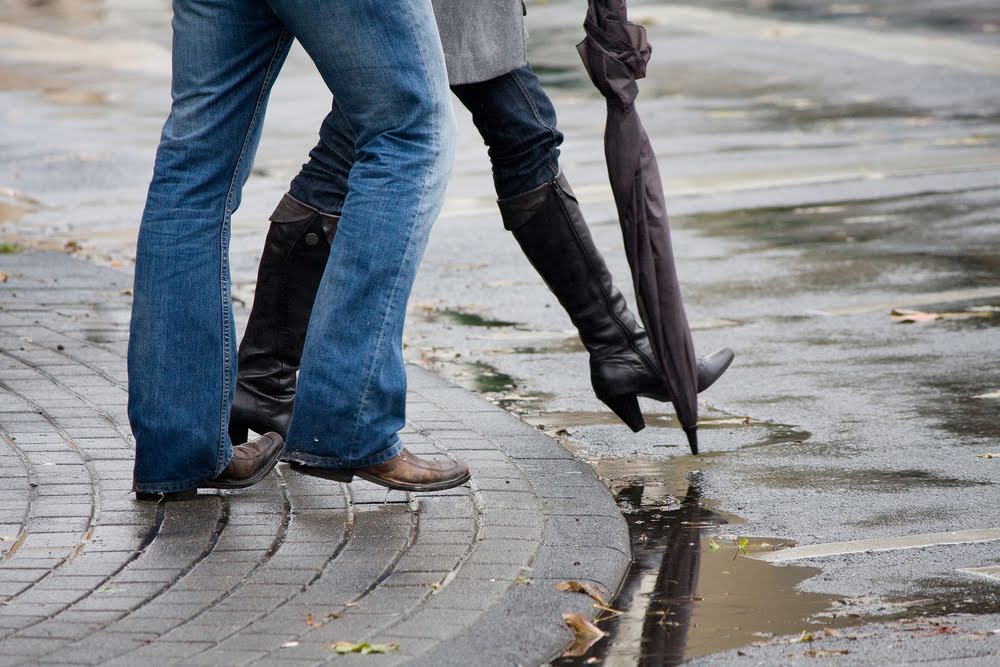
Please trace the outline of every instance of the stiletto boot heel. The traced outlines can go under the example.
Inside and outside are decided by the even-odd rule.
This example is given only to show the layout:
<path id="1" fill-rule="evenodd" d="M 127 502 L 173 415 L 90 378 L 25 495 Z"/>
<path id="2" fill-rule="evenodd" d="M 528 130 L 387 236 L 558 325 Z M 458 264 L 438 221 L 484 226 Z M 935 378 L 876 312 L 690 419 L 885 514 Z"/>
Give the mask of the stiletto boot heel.
<path id="1" fill-rule="evenodd" d="M 622 395 L 611 397 L 598 397 L 634 432 L 639 432 L 645 428 L 644 418 L 642 414 L 637 396 L 633 394 L 629 395 Z"/>

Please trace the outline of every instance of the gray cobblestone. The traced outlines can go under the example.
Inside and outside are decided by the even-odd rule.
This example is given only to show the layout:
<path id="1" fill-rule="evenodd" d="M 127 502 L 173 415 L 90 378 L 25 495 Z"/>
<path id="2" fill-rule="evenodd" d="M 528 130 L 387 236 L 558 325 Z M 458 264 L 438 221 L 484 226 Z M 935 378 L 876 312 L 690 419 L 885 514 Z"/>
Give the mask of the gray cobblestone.
<path id="1" fill-rule="evenodd" d="M 569 641 L 559 613 L 586 604 L 552 591 L 550 582 L 575 577 L 616 589 L 629 562 L 627 532 L 612 500 L 593 473 L 550 439 L 501 409 L 420 369 L 410 368 L 408 423 L 402 439 L 417 452 L 433 456 L 450 453 L 469 462 L 475 472 L 471 486 L 416 498 L 359 482 L 348 487 L 294 474 L 284 466 L 253 490 L 203 496 L 195 501 L 158 507 L 136 503 L 129 494 L 132 462 L 127 423 L 124 360 L 128 317 L 127 276 L 65 257 L 25 253 L 11 258 L 16 267 L 0 291 L 20 290 L 16 308 L 0 306 L 0 471 L 7 485 L 0 492 L 0 535 L 17 538 L 0 566 L 0 663 L 128 665 L 177 661 L 193 665 L 250 664 L 313 665 L 331 660 L 334 641 L 398 641 L 399 655 L 364 658 L 364 664 L 473 664 L 543 663 Z M 52 272 L 71 275 L 71 289 L 51 290 Z M 522 574 L 544 583 L 520 585 Z"/>

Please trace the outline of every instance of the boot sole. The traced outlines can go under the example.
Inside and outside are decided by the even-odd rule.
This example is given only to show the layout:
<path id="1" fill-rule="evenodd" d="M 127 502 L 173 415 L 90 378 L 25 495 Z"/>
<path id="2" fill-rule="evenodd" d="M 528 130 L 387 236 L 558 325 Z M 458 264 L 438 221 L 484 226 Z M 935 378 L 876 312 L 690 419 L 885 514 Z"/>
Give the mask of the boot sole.
<path id="1" fill-rule="evenodd" d="M 344 483 L 350 483 L 355 476 L 388 489 L 412 492 L 430 492 L 450 489 L 467 483 L 471 478 L 471 473 L 457 479 L 431 484 L 411 484 L 390 482 L 366 473 L 322 468 L 291 462 L 290 467 L 293 471 L 303 474 Z"/>

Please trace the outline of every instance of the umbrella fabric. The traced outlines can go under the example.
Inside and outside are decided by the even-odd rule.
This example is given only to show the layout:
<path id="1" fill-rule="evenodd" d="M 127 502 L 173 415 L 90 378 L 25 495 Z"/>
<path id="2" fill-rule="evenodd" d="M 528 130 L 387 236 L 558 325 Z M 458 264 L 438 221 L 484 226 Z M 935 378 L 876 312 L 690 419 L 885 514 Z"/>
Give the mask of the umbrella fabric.
<path id="1" fill-rule="evenodd" d="M 660 173 L 654 151 L 634 105 L 638 92 L 637 79 L 644 77 L 651 50 L 643 27 L 628 23 L 625 0 L 590 0 L 584 27 L 587 35 L 578 48 L 590 78 L 607 100 L 608 115 L 605 134 L 605 150 L 610 180 L 621 224 L 626 252 L 633 278 L 640 317 L 646 329 L 672 402 L 693 452 L 697 454 L 697 362 L 677 276 Z"/>

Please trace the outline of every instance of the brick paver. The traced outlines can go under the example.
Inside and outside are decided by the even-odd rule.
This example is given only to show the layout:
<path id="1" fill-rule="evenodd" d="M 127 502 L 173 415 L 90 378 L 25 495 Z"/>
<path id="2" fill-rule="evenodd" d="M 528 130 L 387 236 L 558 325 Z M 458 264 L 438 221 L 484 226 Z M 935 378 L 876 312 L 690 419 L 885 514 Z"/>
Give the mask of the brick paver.
<path id="1" fill-rule="evenodd" d="M 440 494 L 407 495 L 360 482 L 345 486 L 296 474 L 281 466 L 264 482 L 246 492 L 206 493 L 195 501 L 157 506 L 133 501 L 131 490 L 132 445 L 126 414 L 126 354 L 130 276 L 57 254 L 26 253 L 2 258 L 8 280 L 0 290 L 0 664 L 82 664 L 292 665 L 363 659 L 366 664 L 489 665 L 540 664 L 558 654 L 571 639 L 560 612 L 596 613 L 588 597 L 555 591 L 551 584 L 565 579 L 588 580 L 614 591 L 624 575 L 631 554 L 625 525 L 610 495 L 588 467 L 514 416 L 418 368 L 410 368 L 409 413 L 403 442 L 417 454 L 458 456 L 472 465 L 472 484 Z M 329 646 L 336 641 L 398 642 L 400 653 L 384 656 L 337 656 Z"/>

